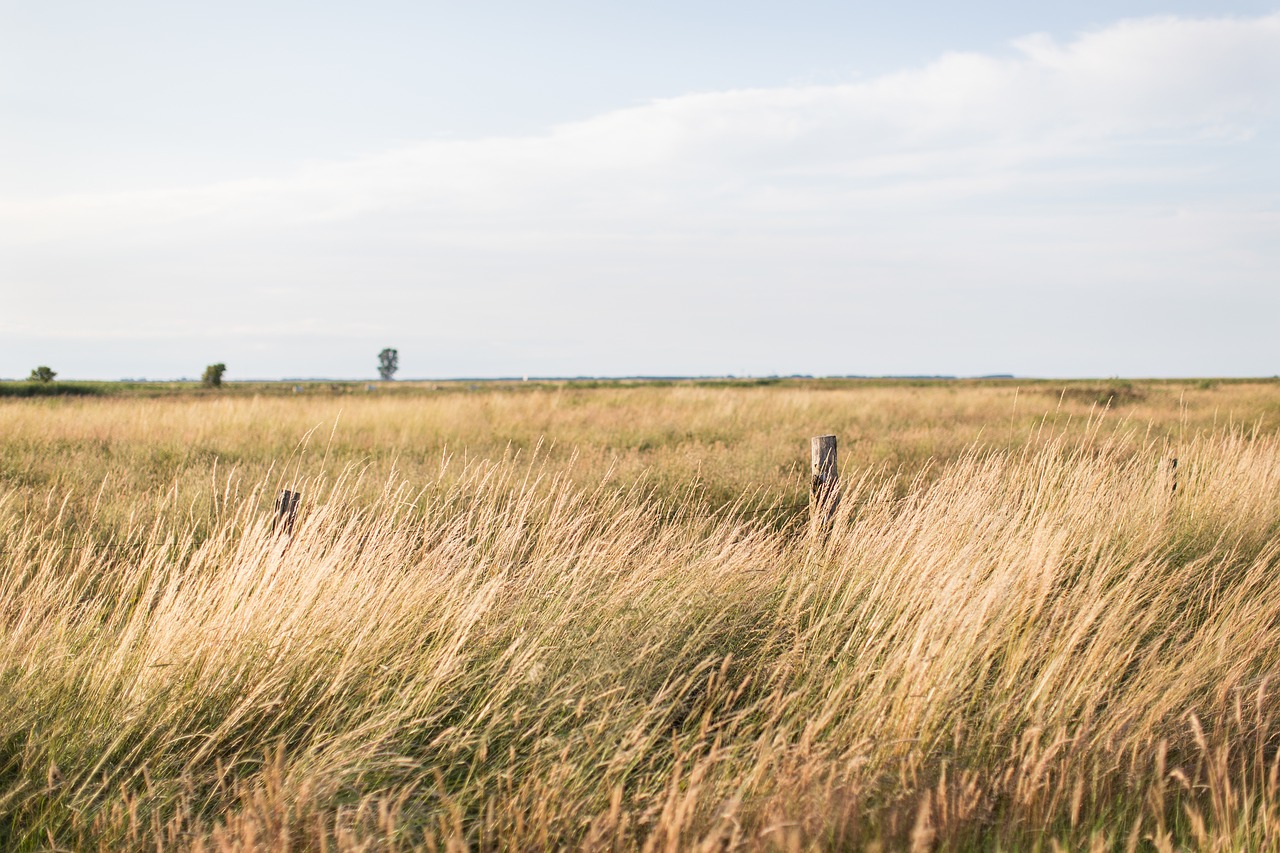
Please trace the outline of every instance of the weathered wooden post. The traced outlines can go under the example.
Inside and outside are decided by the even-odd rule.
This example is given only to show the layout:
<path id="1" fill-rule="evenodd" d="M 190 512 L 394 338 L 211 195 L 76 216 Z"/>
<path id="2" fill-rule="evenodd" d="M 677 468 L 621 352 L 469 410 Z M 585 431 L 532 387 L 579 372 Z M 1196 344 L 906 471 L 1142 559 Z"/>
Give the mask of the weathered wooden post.
<path id="1" fill-rule="evenodd" d="M 1176 496 L 1178 489 L 1178 458 L 1174 456 L 1169 458 L 1167 472 L 1168 481 L 1170 485 L 1169 492 L 1170 496 Z"/>
<path id="2" fill-rule="evenodd" d="M 272 526 L 274 532 L 291 535 L 302 496 L 301 492 L 295 492 L 285 489 L 276 500 L 275 515 Z"/>
<path id="3" fill-rule="evenodd" d="M 812 479 L 810 505 L 810 517 L 812 525 L 825 527 L 829 524 L 839 501 L 839 475 L 837 461 L 837 439 L 835 435 L 824 435 L 811 438 L 811 465 Z"/>

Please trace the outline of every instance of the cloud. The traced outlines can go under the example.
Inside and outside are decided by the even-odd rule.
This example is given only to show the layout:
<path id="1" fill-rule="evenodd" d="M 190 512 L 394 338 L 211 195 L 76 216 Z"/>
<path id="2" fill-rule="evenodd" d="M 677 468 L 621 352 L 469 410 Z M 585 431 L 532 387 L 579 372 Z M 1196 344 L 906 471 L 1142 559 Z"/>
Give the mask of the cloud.
<path id="1" fill-rule="evenodd" d="M 701 316 L 740 310 L 723 334 L 745 334 L 771 319 L 750 307 L 725 308 L 727 291 L 757 294 L 786 285 L 831 295 L 852 280 L 912 295 L 970 286 L 976 305 L 1011 304 L 1034 282 L 1051 289 L 1074 280 L 1148 299 L 1155 280 L 1171 292 L 1193 292 L 1213 270 L 1232 269 L 1246 290 L 1274 267 L 1277 190 L 1273 134 L 1280 97 L 1280 13 L 1258 18 L 1150 18 L 1125 21 L 1063 41 L 1041 34 L 1020 38 L 1001 54 L 950 53 L 923 67 L 849 83 L 696 93 L 625 108 L 522 137 L 427 141 L 344 161 L 301 163 L 283 173 L 218 184 L 109 194 L 0 199 L 0 274 L 26 334 L 40 325 L 37 293 L 61 288 L 84 306 L 62 317 L 64 335 L 114 316 L 121 330 L 155 324 L 149 317 L 190 309 L 172 283 L 250 294 L 269 286 L 304 290 L 313 328 L 341 330 L 360 299 L 463 312 L 477 291 L 506 300 L 485 320 L 495 340 L 533 342 L 521 326 L 540 323 L 569 340 L 592 315 L 582 294 L 613 302 L 641 293 L 677 296 Z M 253 337 L 230 307 L 198 315 L 230 336 Z M 891 305 L 891 298 L 860 293 L 858 306 Z M 604 295 L 600 282 L 610 282 L 623 296 Z"/>
<path id="2" fill-rule="evenodd" d="M 988 190 L 975 176 L 1001 180 L 1012 169 L 1094 155 L 1136 140 L 1172 144 L 1246 141 L 1275 111 L 1280 93 L 1280 14 L 1261 18 L 1200 20 L 1161 18 L 1126 21 L 1063 43 L 1043 34 L 1019 39 L 1008 56 L 951 53 L 924 67 L 846 85 L 788 87 L 694 94 L 654 102 L 555 127 L 541 136 L 427 142 L 354 160 L 303 164 L 287 175 L 207 186 L 104 195 L 4 201 L 0 209 L 11 239 L 60 239 L 70 234 L 187 222 L 253 227 L 351 219 L 391 210 L 483 217 L 535 211 L 553 215 L 623 214 L 623 219 L 713 198 L 757 198 L 768 203 L 776 191 L 802 192 L 818 206 L 841 202 L 851 182 L 881 201 L 886 182 L 900 182 L 909 201 L 919 180 L 936 180 L 940 193 Z M 833 197 L 814 184 L 831 177 Z"/>

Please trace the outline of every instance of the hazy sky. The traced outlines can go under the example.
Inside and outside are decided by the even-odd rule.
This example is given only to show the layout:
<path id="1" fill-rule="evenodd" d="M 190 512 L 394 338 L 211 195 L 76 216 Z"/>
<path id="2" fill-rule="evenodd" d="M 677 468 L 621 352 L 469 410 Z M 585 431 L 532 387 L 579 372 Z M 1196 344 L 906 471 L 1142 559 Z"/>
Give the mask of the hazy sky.
<path id="1" fill-rule="evenodd" d="M 676 374 L 991 374 L 1058 376 L 1276 375 L 1280 370 L 1280 11 L 1278 2 L 942 2 L 391 2 L 0 2 L 0 377 L 22 378 L 39 363 L 67 378 L 195 377 L 213 360 L 228 364 L 227 378 L 372 377 L 381 347 L 399 348 L 402 377 Z"/>

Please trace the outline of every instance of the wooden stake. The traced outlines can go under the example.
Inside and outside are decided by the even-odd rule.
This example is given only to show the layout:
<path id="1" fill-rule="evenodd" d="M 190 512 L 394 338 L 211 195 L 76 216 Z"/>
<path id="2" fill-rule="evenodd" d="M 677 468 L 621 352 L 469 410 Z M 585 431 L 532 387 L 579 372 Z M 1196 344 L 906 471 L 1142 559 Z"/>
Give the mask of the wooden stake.
<path id="1" fill-rule="evenodd" d="M 302 496 L 301 493 L 283 489 L 276 502 L 275 509 L 276 514 L 271 528 L 278 533 L 282 532 L 287 535 L 291 535 Z"/>
<path id="2" fill-rule="evenodd" d="M 837 439 L 835 435 L 824 435 L 811 438 L 811 466 L 812 478 L 810 508 L 810 517 L 812 522 L 825 525 L 829 523 L 839 502 L 839 475 L 837 461 Z"/>

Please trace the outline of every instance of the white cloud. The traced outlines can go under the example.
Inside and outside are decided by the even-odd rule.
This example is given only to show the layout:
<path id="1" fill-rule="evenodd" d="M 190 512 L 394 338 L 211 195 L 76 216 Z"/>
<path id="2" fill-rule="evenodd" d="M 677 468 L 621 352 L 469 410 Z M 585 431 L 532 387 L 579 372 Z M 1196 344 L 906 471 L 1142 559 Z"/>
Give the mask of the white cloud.
<path id="1" fill-rule="evenodd" d="M 860 181 L 965 177 L 1092 153 L 1134 138 L 1187 144 L 1208 139 L 1243 140 L 1275 110 L 1280 93 L 1280 14 L 1258 19 L 1189 20 L 1166 18 L 1127 21 L 1062 44 L 1041 34 L 1019 40 L 1011 57 L 951 53 L 920 69 L 851 84 L 703 93 L 663 100 L 556 127 L 541 137 L 432 141 L 348 162 L 306 164 L 289 175 L 201 187 L 96 196 L 4 201 L 2 209 L 8 233 L 59 238 L 86 230 L 191 221 L 255 226 L 363 216 L 378 210 L 411 207 L 448 215 L 510 212 L 513 206 L 564 211 L 579 205 L 589 214 L 608 204 L 660 207 L 709 194 L 735 197 L 807 175 Z"/>
<path id="2" fill-rule="evenodd" d="M 214 185 L 112 194 L 0 200 L 0 283 L 28 333 L 39 325 L 38 289 L 76 292 L 85 309 L 60 321 L 88 328 L 110 315 L 126 330 L 166 309 L 151 303 L 176 279 L 250 293 L 268 285 L 308 288 L 314 329 L 340 329 L 351 302 L 338 294 L 363 270 L 378 271 L 363 296 L 429 287 L 436 304 L 463 304 L 473 288 L 507 293 L 538 287 L 551 301 L 606 278 L 635 288 L 671 286 L 695 302 L 708 292 L 707 265 L 749 290 L 801 263 L 824 288 L 867 270 L 904 291 L 928 289 L 963 264 L 966 278 L 1014 294 L 1032 281 L 1083 276 L 1125 288 L 1135 273 L 1187 288 L 1214 266 L 1245 257 L 1245 287 L 1274 257 L 1277 184 L 1271 134 L 1280 97 L 1280 13 L 1260 18 L 1199 20 L 1160 18 L 1126 21 L 1063 42 L 1041 34 L 1017 40 L 1006 55 L 949 54 L 922 68 L 847 84 L 699 93 L 619 110 L 527 137 L 430 141 L 343 162 L 307 162 L 284 174 Z M 539 319 L 532 301 L 516 316 L 493 315 L 494 334 Z M 208 321 L 235 337 L 233 310 Z M 1192 261 L 1170 261 L 1189 243 L 1203 247 Z M 483 255 L 486 251 L 517 258 L 509 267 Z"/>

